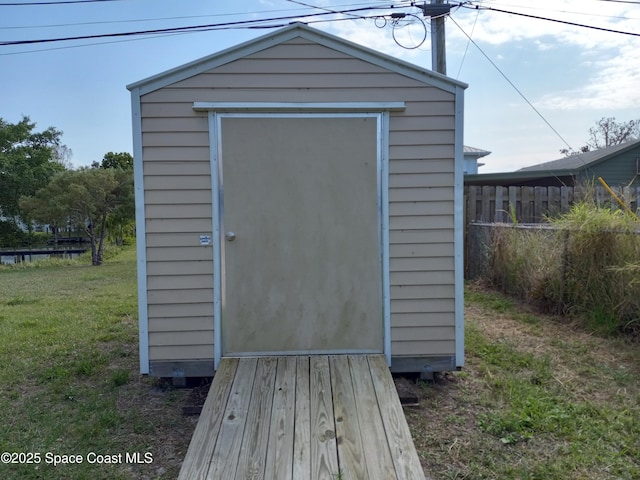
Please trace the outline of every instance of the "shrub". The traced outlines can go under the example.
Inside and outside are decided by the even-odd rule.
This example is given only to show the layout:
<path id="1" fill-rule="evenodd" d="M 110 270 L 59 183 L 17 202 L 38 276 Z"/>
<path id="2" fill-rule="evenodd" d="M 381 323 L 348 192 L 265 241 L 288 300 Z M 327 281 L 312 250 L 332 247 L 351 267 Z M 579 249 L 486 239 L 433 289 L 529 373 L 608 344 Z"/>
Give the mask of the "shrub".
<path id="1" fill-rule="evenodd" d="M 497 227 L 493 236 L 489 280 L 504 292 L 517 296 L 547 311 L 569 314 L 584 319 L 591 328 L 607 333 L 617 330 L 640 330 L 640 235 L 638 231 L 640 225 L 634 217 L 622 211 L 599 207 L 587 200 L 573 206 L 570 212 L 552 220 L 550 225 L 533 228 L 506 225 Z"/>

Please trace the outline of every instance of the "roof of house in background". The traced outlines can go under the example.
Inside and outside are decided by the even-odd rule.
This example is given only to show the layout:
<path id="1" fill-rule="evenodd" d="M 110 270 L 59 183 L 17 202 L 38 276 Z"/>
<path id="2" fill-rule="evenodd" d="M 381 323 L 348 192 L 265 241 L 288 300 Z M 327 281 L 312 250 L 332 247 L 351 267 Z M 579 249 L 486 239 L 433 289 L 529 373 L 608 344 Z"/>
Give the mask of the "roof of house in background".
<path id="1" fill-rule="evenodd" d="M 488 155 L 492 152 L 481 149 L 465 145 L 464 146 L 464 155 L 469 157 L 473 157 L 480 158 Z"/>
<path id="2" fill-rule="evenodd" d="M 473 174 L 465 176 L 465 185 L 504 185 L 508 183 L 517 184 L 526 184 L 540 179 L 549 178 L 557 179 L 561 183 L 570 182 L 570 179 L 582 171 L 615 157 L 629 150 L 640 147 L 640 139 L 584 153 L 572 155 L 559 159 L 522 168 L 516 171 Z"/>
<path id="3" fill-rule="evenodd" d="M 563 158 L 534 165 L 519 169 L 517 172 L 531 172 L 554 171 L 562 170 L 571 173 L 583 168 L 608 159 L 615 154 L 618 154 L 640 145 L 640 139 L 583 153 L 573 154 Z"/>

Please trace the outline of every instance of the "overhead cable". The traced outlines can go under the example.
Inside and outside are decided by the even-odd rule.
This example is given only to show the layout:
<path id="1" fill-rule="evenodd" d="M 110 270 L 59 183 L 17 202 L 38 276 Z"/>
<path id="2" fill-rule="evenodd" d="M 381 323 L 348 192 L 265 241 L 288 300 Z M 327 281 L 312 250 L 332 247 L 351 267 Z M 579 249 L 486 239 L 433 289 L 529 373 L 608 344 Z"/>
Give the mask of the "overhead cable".
<path id="1" fill-rule="evenodd" d="M 498 9 L 493 7 L 477 5 L 471 6 L 462 5 L 463 8 L 477 9 L 482 10 L 492 11 L 520 16 L 559 23 L 574 26 L 586 28 L 613 33 L 640 37 L 640 33 L 623 31 L 583 24 L 556 19 L 534 15 Z"/>
<path id="2" fill-rule="evenodd" d="M 45 6 L 52 5 L 75 4 L 98 3 L 109 2 L 122 1 L 124 0 L 59 0 L 61 1 L 41 2 L 20 2 L 4 3 L 0 3 L 0 6 Z"/>
<path id="3" fill-rule="evenodd" d="M 498 66 L 480 47 L 452 17 L 448 17 L 468 39 L 492 65 L 498 72 L 518 94 L 534 111 L 547 125 L 569 149 L 571 152 L 573 149 L 567 141 L 551 124 L 524 94 L 509 78 Z"/>
<path id="4" fill-rule="evenodd" d="M 242 28 L 253 29 L 275 28 L 287 25 L 288 23 L 261 25 L 266 22 L 270 22 L 294 20 L 305 18 L 333 15 L 331 12 L 321 12 L 313 14 L 279 17 L 264 19 L 247 20 L 221 23 L 157 29 L 137 31 L 63 37 L 39 39 L 8 41 L 0 41 L 0 46 L 7 46 L 48 43 L 65 41 L 120 37 L 140 35 L 149 35 L 167 33 L 174 33 L 193 31 L 203 31 L 217 29 Z M 377 10 L 383 9 L 380 7 L 362 7 L 364 8 L 351 9 L 338 12 L 342 14 L 354 12 Z"/>

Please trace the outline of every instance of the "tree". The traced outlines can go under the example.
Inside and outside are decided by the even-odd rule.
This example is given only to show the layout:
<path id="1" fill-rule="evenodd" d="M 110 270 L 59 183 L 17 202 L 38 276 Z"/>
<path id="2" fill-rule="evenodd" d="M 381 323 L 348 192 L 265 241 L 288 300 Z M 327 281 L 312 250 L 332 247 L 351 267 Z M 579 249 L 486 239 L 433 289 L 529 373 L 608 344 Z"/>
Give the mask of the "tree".
<path id="1" fill-rule="evenodd" d="M 14 125 L 0 118 L 0 214 L 9 217 L 18 217 L 20 213 L 19 200 L 21 196 L 33 195 L 37 190 L 46 186 L 52 176 L 56 173 L 66 169 L 61 160 L 69 160 L 58 157 L 71 153 L 68 149 L 60 143 L 61 131 L 51 127 L 42 132 L 34 132 L 36 124 L 31 122 L 28 116 L 23 116 L 22 120 Z"/>
<path id="2" fill-rule="evenodd" d="M 116 168 L 124 170 L 129 170 L 133 169 L 133 164 L 134 160 L 131 154 L 125 152 L 117 153 L 109 152 L 105 154 L 101 163 L 94 162 L 92 166 L 97 168 L 97 167 L 105 169 L 108 168 Z"/>
<path id="3" fill-rule="evenodd" d="M 640 138 L 640 119 L 623 122 L 616 122 L 615 117 L 603 117 L 596 122 L 596 126 L 589 129 L 589 138 L 586 144 L 578 149 L 582 153 L 624 143 L 630 141 L 635 140 Z M 568 156 L 572 153 L 567 149 L 561 149 L 560 152 Z"/>
<path id="4" fill-rule="evenodd" d="M 129 170 L 133 169 L 134 164 L 134 160 L 132 155 L 126 152 L 115 153 L 113 152 L 109 152 L 104 155 L 101 165 L 101 168 L 105 169 L 108 168 L 116 168 L 124 170 Z"/>
<path id="5" fill-rule="evenodd" d="M 134 196 L 132 171 L 117 169 L 95 169 L 83 168 L 78 170 L 70 170 L 62 172 L 53 177 L 50 183 L 33 196 L 21 198 L 21 207 L 29 214 L 31 219 L 44 223 L 59 225 L 64 221 L 81 226 L 89 239 L 92 253 L 92 266 L 102 265 L 104 244 L 107 231 L 107 223 L 111 217 L 134 219 Z"/>

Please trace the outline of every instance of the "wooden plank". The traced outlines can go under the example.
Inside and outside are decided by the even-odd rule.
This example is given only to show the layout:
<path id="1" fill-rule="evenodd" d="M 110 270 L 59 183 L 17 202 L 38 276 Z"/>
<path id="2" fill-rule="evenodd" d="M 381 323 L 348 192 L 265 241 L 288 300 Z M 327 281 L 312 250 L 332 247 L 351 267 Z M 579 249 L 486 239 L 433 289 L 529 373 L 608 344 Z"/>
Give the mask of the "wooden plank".
<path id="1" fill-rule="evenodd" d="M 507 187 L 497 186 L 495 192 L 495 211 L 494 222 L 498 222 L 501 223 L 506 221 L 507 213 L 504 207 L 504 193 Z"/>
<path id="2" fill-rule="evenodd" d="M 242 480 L 250 478 L 256 480 L 264 479 L 267 443 L 269 433 L 270 419 L 272 408 L 273 397 L 277 360 L 273 357 L 260 357 L 258 361 L 249 407 L 243 440 L 238 461 L 238 467 L 235 476 L 236 480 Z"/>
<path id="3" fill-rule="evenodd" d="M 544 221 L 544 215 L 548 210 L 547 195 L 547 191 L 546 187 L 536 186 L 534 189 L 534 222 L 539 223 Z"/>
<path id="4" fill-rule="evenodd" d="M 425 479 L 384 356 L 333 356 L 272 357 L 235 359 L 227 358 L 222 360 L 193 437 L 179 479 L 327 479 Z"/>
<path id="5" fill-rule="evenodd" d="M 561 198 L 560 199 L 560 212 L 565 213 L 569 212 L 570 208 L 573 198 L 573 190 L 571 187 L 563 186 L 562 185 L 560 194 Z"/>
<path id="6" fill-rule="evenodd" d="M 350 356 L 349 361 L 351 378 L 355 397 L 358 401 L 357 406 L 357 414 L 360 427 L 366 461 L 371 480 L 379 479 L 384 480 L 395 478 L 395 471 L 386 439 L 384 426 L 380 417 L 379 408 L 368 363 L 366 356 Z"/>
<path id="7" fill-rule="evenodd" d="M 522 217 L 521 221 L 525 223 L 533 223 L 533 217 L 531 208 L 531 204 L 533 196 L 533 187 L 522 187 L 521 192 L 521 207 Z"/>
<path id="8" fill-rule="evenodd" d="M 547 216 L 552 217 L 556 217 L 560 209 L 560 187 L 554 186 L 549 186 L 547 189 L 548 207 Z"/>
<path id="9" fill-rule="evenodd" d="M 255 376 L 257 364 L 257 358 L 240 359 L 233 384 L 231 394 L 224 412 L 218 436 L 219 440 L 213 453 L 208 472 L 207 479 L 233 478 L 236 469 L 245 428 L 252 388 Z M 227 362 L 226 358 L 221 362 Z"/>
<path id="10" fill-rule="evenodd" d="M 481 216 L 480 220 L 483 222 L 491 222 L 492 218 L 492 204 L 492 200 L 494 200 L 495 191 L 495 187 L 483 186 L 482 189 L 482 195 Z"/>
<path id="11" fill-rule="evenodd" d="M 293 479 L 294 418 L 295 405 L 296 373 L 296 358 L 292 356 L 278 357 L 271 423 L 268 444 L 267 457 L 264 478 L 269 479 Z M 223 476 L 218 478 L 227 478 Z"/>
<path id="12" fill-rule="evenodd" d="M 509 211 L 511 216 L 516 218 L 511 218 L 511 221 L 514 222 L 520 221 L 521 215 L 521 208 L 519 208 L 518 200 L 520 191 L 521 190 L 514 186 L 508 187 L 509 194 L 508 192 L 509 198 Z"/>
<path id="13" fill-rule="evenodd" d="M 297 357 L 295 397 L 295 419 L 294 444 L 293 467 L 293 479 L 306 479 L 311 477 L 310 430 L 310 362 L 309 357 Z"/>
<path id="14" fill-rule="evenodd" d="M 365 460 L 357 413 L 356 399 L 354 393 L 349 370 L 349 361 L 345 355 L 339 356 L 330 356 L 329 360 L 331 372 L 331 382 L 333 393 L 334 410 L 340 470 L 343 479 L 358 479 L 367 480 L 369 477 Z"/>
<path id="15" fill-rule="evenodd" d="M 222 418 L 221 414 L 226 406 L 231 389 L 232 383 L 238 364 L 238 359 L 223 359 L 220 364 L 215 376 L 201 414 L 179 474 L 179 480 L 197 480 L 205 478 L 211 457 L 216 444 L 216 438 L 212 437 L 212 432 L 218 432 Z"/>
<path id="16" fill-rule="evenodd" d="M 336 440 L 329 365 L 328 356 L 312 356 L 310 360 L 310 409 L 311 415 L 310 419 L 311 463 L 311 479 L 330 479 L 339 474 L 339 467 L 337 455 Z"/>
<path id="17" fill-rule="evenodd" d="M 395 468 L 397 480 L 421 479 L 425 478 L 416 450 L 412 440 L 411 434 L 390 373 L 385 360 L 383 356 L 369 356 L 368 361 L 381 415 L 385 430 L 387 440 Z"/>
<path id="18" fill-rule="evenodd" d="M 478 215 L 478 197 L 481 192 L 481 187 L 477 186 L 470 186 L 468 196 L 468 217 L 472 223 L 473 222 L 479 220 Z"/>

